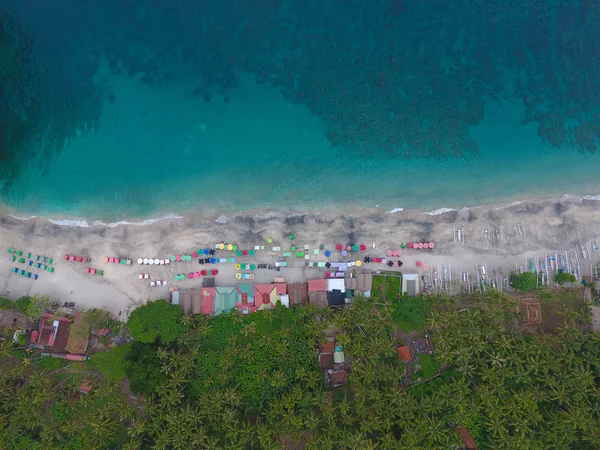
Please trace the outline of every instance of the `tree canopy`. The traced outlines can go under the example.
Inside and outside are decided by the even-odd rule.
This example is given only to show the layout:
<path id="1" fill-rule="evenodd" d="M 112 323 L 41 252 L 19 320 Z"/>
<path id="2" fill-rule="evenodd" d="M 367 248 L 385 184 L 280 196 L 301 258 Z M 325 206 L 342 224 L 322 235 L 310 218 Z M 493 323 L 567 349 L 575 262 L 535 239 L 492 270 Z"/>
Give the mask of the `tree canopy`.
<path id="1" fill-rule="evenodd" d="M 167 344 L 172 342 L 177 338 L 185 333 L 186 327 L 181 323 L 182 314 L 179 307 L 171 306 L 167 300 L 151 301 L 135 309 L 131 314 L 127 323 L 127 327 L 132 337 L 137 341 L 144 343 L 154 343 L 158 341 L 162 344 Z"/>

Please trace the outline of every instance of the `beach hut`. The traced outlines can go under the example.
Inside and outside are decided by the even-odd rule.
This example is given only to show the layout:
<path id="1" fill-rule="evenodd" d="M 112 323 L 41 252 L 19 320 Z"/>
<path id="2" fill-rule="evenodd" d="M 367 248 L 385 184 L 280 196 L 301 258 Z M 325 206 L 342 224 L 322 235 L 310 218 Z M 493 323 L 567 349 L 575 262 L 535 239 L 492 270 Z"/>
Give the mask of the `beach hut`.
<path id="1" fill-rule="evenodd" d="M 420 283 L 419 285 L 420 278 L 418 272 L 413 272 L 404 271 L 402 274 L 402 285 L 401 292 L 402 290 L 402 295 L 406 294 L 412 297 L 419 295 L 420 291 Z"/>
<path id="2" fill-rule="evenodd" d="M 213 287 L 201 287 L 201 305 L 202 313 L 206 315 L 213 314 L 214 312 L 215 289 L 217 289 Z"/>
<path id="3" fill-rule="evenodd" d="M 236 304 L 236 309 L 245 314 L 253 312 L 256 310 L 254 299 L 254 286 L 250 284 L 241 284 L 235 287 L 239 294 L 238 301 Z"/>
<path id="4" fill-rule="evenodd" d="M 259 310 L 268 309 L 272 309 L 276 304 L 279 297 L 278 293 L 277 284 L 272 283 L 270 284 L 258 284 L 254 285 L 254 296 L 256 308 Z"/>
<path id="5" fill-rule="evenodd" d="M 308 280 L 308 293 L 309 303 L 319 307 L 326 307 L 328 304 L 327 300 L 328 280 L 324 279 L 319 279 L 315 280 Z"/>
<path id="6" fill-rule="evenodd" d="M 215 287 L 214 308 L 214 314 L 218 315 L 225 312 L 228 312 L 234 309 L 239 299 L 239 293 L 235 287 Z"/>
<path id="7" fill-rule="evenodd" d="M 287 292 L 289 296 L 290 305 L 293 306 L 301 304 L 306 304 L 308 301 L 308 283 L 293 283 L 287 285 Z"/>

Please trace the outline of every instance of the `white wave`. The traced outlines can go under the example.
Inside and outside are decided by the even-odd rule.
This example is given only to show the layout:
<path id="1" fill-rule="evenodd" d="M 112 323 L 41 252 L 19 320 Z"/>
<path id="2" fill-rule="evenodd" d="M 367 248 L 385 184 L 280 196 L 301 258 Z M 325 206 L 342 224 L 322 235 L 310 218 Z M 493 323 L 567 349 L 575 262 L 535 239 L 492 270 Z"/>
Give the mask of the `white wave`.
<path id="1" fill-rule="evenodd" d="M 148 219 L 141 221 L 129 221 L 125 220 L 123 221 L 106 223 L 101 221 L 95 221 L 91 223 L 82 219 L 60 219 L 48 218 L 47 220 L 51 223 L 56 225 L 74 227 L 80 227 L 101 226 L 113 228 L 122 225 L 144 226 L 158 222 L 162 220 L 181 219 L 184 217 L 173 214 L 168 214 L 162 217 Z M 12 215 L 9 216 L 16 219 L 25 221 L 37 218 L 37 216 L 23 217 Z"/>
<path id="2" fill-rule="evenodd" d="M 395 208 L 389 211 L 386 211 L 386 213 L 392 214 L 403 211 L 404 209 L 405 208 L 401 208 L 397 207 L 398 208 Z"/>
<path id="3" fill-rule="evenodd" d="M 424 214 L 433 216 L 450 212 L 457 211 L 456 209 L 450 208 L 441 208 L 439 209 L 427 212 L 424 213 Z"/>

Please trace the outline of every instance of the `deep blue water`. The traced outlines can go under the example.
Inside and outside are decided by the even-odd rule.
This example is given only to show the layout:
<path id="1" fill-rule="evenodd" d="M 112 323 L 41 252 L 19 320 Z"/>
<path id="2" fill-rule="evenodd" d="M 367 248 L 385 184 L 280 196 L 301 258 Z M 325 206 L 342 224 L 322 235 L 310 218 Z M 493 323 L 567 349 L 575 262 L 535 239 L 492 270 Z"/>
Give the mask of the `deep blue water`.
<path id="1" fill-rule="evenodd" d="M 600 144 L 599 7 L 595 1 L 560 2 L 406 1 L 395 0 L 347 1 L 236 0 L 232 1 L 95 1 L 27 2 L 0 0 L 1 47 L 0 74 L 0 156 L 1 202 L 11 209 L 32 214 L 119 219 L 199 210 L 263 208 L 296 209 L 353 205 L 434 209 L 561 194 L 596 194 Z"/>

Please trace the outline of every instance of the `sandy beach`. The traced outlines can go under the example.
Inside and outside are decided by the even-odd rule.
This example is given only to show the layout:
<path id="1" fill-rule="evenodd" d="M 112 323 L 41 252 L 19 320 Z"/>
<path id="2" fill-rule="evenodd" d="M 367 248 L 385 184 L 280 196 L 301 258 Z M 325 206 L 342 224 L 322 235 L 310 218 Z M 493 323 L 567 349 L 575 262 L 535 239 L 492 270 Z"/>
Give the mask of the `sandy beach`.
<path id="1" fill-rule="evenodd" d="M 92 225 L 85 227 L 59 225 L 42 218 L 17 219 L 7 214 L 0 216 L 0 250 L 4 256 L 0 260 L 0 294 L 13 299 L 23 295 L 44 294 L 59 302 L 74 302 L 76 309 L 103 307 L 116 314 L 127 307 L 132 308 L 148 300 L 168 297 L 169 287 L 175 284 L 181 287 L 200 286 L 201 279 L 174 282 L 174 275 L 202 269 L 196 260 L 161 266 L 141 266 L 136 263 L 138 258 L 167 258 L 171 255 L 189 253 L 200 248 L 212 247 L 219 242 L 234 243 L 241 248 L 252 249 L 257 245 L 265 247 L 253 257 L 236 258 L 236 262 L 267 263 L 284 260 L 280 252 L 271 251 L 273 246 L 280 246 L 282 251 L 295 244 L 300 251 L 308 244 L 311 261 L 348 261 L 366 256 L 384 257 L 387 250 L 400 248 L 400 242 L 436 242 L 434 250 L 405 250 L 400 258 L 404 263 L 403 269 L 417 270 L 417 260 L 430 269 L 440 264 L 451 264 L 454 281 L 459 281 L 461 272 L 475 273 L 476 264 L 486 264 L 488 272 L 504 278 L 519 265 L 526 265 L 529 258 L 562 251 L 575 251 L 600 236 L 600 201 L 566 198 L 549 200 L 533 200 L 505 206 L 493 206 L 431 214 L 419 211 L 386 212 L 378 208 L 340 211 L 322 210 L 288 215 L 258 211 L 212 216 L 194 215 L 178 219 L 164 219 L 148 225 Z M 56 270 L 53 274 L 38 270 L 39 279 L 34 281 L 10 272 L 10 268 L 21 265 L 10 261 L 7 251 L 11 247 L 54 258 Z M 305 259 L 291 257 L 281 271 L 257 270 L 254 282 L 271 281 L 276 276 L 291 281 L 323 277 L 326 268 L 305 268 Z M 240 282 L 235 277 L 235 264 L 221 263 L 209 267 L 220 270 L 216 278 L 217 286 L 230 286 Z M 368 251 L 352 253 L 352 258 L 344 257 L 334 249 L 337 243 L 365 244 Z M 590 252 L 582 259 L 581 275 L 590 275 L 591 265 L 600 261 L 600 252 Z M 64 254 L 88 256 L 94 260 L 91 264 L 62 261 Z M 168 286 L 151 287 L 148 280 L 137 280 L 140 273 L 149 273 L 152 279 L 168 280 Z M 132 258 L 132 266 L 104 263 L 107 256 Z M 330 259 L 313 253 L 321 244 L 332 251 Z M 103 269 L 105 276 L 85 274 L 84 267 Z M 373 270 L 389 270 L 386 264 L 362 265 Z M 217 256 L 235 256 L 232 252 L 220 251 Z M 456 240 L 456 230 L 461 230 L 462 242 Z M 295 234 L 295 241 L 290 241 L 289 234 Z"/>

